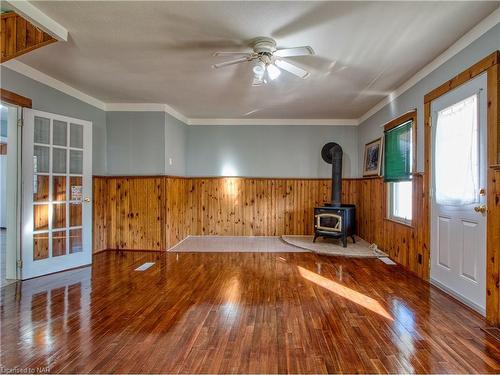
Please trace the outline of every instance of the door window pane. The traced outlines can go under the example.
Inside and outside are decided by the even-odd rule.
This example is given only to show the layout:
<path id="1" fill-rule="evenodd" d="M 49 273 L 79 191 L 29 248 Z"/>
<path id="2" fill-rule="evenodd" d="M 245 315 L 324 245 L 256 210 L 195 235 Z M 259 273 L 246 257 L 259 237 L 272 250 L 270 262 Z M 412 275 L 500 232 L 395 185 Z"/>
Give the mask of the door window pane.
<path id="1" fill-rule="evenodd" d="M 71 227 L 80 226 L 82 225 L 82 203 L 71 203 L 70 206 L 70 225 Z"/>
<path id="2" fill-rule="evenodd" d="M 82 246 L 82 229 L 73 229 L 69 231 L 70 235 L 70 247 L 69 251 L 70 253 L 74 253 L 83 251 Z"/>
<path id="3" fill-rule="evenodd" d="M 56 232 L 52 232 L 52 256 L 54 257 L 64 255 L 66 254 L 66 231 L 54 231 Z"/>
<path id="4" fill-rule="evenodd" d="M 470 204 L 477 202 L 479 197 L 479 160 L 477 95 L 474 95 L 447 108 L 438 112 L 437 119 L 435 143 L 435 191 L 437 204 L 454 205 Z"/>
<path id="5" fill-rule="evenodd" d="M 48 258 L 49 244 L 49 238 L 48 233 L 42 233 L 38 234 L 34 234 L 33 237 L 33 259 L 36 260 L 44 259 Z"/>
<path id="6" fill-rule="evenodd" d="M 70 173 L 73 174 L 82 174 L 83 166 L 83 152 L 81 151 L 71 150 L 70 153 Z"/>
<path id="7" fill-rule="evenodd" d="M 49 171 L 49 147 L 41 146 L 34 146 L 33 167 L 33 172 L 36 173 L 48 173 Z"/>
<path id="8" fill-rule="evenodd" d="M 65 146 L 67 145 L 67 123 L 62 121 L 54 120 L 53 123 L 53 143 L 54 145 Z"/>
<path id="9" fill-rule="evenodd" d="M 48 201 L 49 193 L 49 176 L 43 175 L 34 175 L 33 196 L 33 200 L 34 202 L 43 201 Z"/>
<path id="10" fill-rule="evenodd" d="M 65 201 L 66 199 L 66 177 L 64 176 L 54 176 L 53 179 L 53 198 L 52 196 L 53 201 Z"/>
<path id="11" fill-rule="evenodd" d="M 57 148 L 53 148 L 53 163 L 52 170 L 53 168 L 53 173 L 66 173 L 66 149 Z"/>
<path id="12" fill-rule="evenodd" d="M 53 204 L 53 210 L 52 228 L 54 229 L 65 228 L 66 226 L 66 204 Z"/>
<path id="13" fill-rule="evenodd" d="M 70 191 L 71 197 L 70 195 L 70 200 L 75 201 L 82 201 L 83 199 L 82 184 L 82 177 L 73 176 L 71 177 L 70 178 Z"/>
<path id="14" fill-rule="evenodd" d="M 83 127 L 82 125 L 74 124 L 70 124 L 70 146 L 72 147 L 79 148 L 83 148 Z"/>
<path id="15" fill-rule="evenodd" d="M 48 230 L 49 207 L 49 205 L 47 204 L 42 204 L 38 205 L 34 205 L 33 208 L 33 230 L 37 231 L 40 230 Z"/>
<path id="16" fill-rule="evenodd" d="M 50 142 L 50 120 L 46 118 L 35 116 L 34 123 L 34 142 L 36 143 L 49 144 Z"/>

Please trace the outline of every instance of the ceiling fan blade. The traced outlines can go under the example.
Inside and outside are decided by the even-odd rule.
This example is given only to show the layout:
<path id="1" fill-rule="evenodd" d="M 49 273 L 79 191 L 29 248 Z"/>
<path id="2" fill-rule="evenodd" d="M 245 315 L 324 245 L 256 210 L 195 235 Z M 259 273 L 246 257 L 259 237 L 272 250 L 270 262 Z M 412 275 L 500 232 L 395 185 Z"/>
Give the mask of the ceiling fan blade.
<path id="1" fill-rule="evenodd" d="M 315 55 L 315 53 L 311 46 L 304 46 L 300 47 L 291 48 L 279 49 L 277 50 L 272 54 L 278 57 L 289 57 L 300 56 L 311 55 Z"/>
<path id="2" fill-rule="evenodd" d="M 223 51 L 221 52 L 216 52 L 212 55 L 215 56 L 249 56 L 252 54 L 248 52 L 231 52 Z"/>
<path id="3" fill-rule="evenodd" d="M 286 61 L 280 59 L 276 59 L 274 63 L 275 65 L 284 70 L 288 72 L 301 78 L 306 79 L 310 74 L 309 72 L 297 66 Z"/>
<path id="4" fill-rule="evenodd" d="M 224 62 L 217 64 L 212 65 L 213 68 L 219 68 L 231 65 L 237 64 L 243 62 L 250 61 L 249 58 L 250 57 L 242 57 L 237 59 Z"/>

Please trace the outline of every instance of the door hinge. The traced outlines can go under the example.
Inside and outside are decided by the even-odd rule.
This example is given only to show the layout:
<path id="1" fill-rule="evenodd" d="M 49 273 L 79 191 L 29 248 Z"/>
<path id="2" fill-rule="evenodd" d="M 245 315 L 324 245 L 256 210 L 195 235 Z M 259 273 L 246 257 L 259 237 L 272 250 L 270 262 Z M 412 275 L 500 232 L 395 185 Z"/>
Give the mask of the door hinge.
<path id="1" fill-rule="evenodd" d="M 17 260 L 17 266 L 20 270 L 21 268 L 22 270 L 23 264 L 22 260 Z"/>
<path id="2" fill-rule="evenodd" d="M 21 127 L 22 128 L 24 124 L 23 121 L 23 119 L 18 119 L 17 122 L 18 127 Z"/>
<path id="3" fill-rule="evenodd" d="M 432 116 L 429 116 L 428 125 L 430 127 L 432 127 Z"/>

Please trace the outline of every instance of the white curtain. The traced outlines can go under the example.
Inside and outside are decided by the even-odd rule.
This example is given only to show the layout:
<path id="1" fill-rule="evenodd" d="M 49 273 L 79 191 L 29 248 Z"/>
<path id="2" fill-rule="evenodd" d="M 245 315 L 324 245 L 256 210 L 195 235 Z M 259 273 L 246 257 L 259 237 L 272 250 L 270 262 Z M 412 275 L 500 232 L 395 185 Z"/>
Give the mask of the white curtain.
<path id="1" fill-rule="evenodd" d="M 478 201 L 479 193 L 479 167 L 478 122 L 478 96 L 474 95 L 443 110 L 438 112 L 436 131 L 435 156 L 435 178 L 436 182 L 435 190 L 437 204 L 454 205 L 461 205 L 474 203 Z"/>

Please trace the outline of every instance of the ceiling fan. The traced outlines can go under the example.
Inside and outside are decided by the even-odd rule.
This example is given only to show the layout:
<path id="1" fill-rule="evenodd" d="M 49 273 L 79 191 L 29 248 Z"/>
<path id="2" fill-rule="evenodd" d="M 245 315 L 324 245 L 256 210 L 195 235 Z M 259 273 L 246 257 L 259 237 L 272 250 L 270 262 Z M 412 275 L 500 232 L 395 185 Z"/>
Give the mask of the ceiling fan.
<path id="1" fill-rule="evenodd" d="M 254 75 L 253 82 L 253 86 L 259 86 L 267 83 L 271 80 L 276 79 L 281 73 L 281 69 L 303 79 L 309 78 L 309 72 L 285 60 L 284 58 L 299 56 L 315 55 L 314 50 L 309 46 L 304 46 L 292 48 L 277 49 L 275 40 L 268 37 L 258 37 L 251 41 L 250 46 L 253 50 L 252 52 L 216 52 L 213 56 L 241 56 L 235 59 L 213 65 L 213 68 L 220 68 L 244 62 L 253 62 L 253 71 Z"/>

